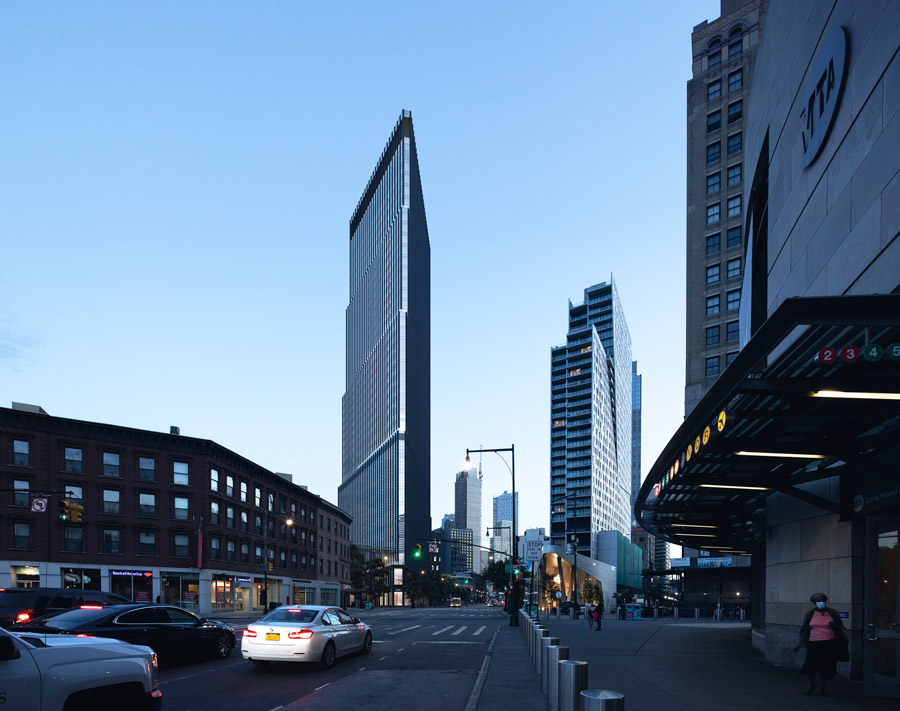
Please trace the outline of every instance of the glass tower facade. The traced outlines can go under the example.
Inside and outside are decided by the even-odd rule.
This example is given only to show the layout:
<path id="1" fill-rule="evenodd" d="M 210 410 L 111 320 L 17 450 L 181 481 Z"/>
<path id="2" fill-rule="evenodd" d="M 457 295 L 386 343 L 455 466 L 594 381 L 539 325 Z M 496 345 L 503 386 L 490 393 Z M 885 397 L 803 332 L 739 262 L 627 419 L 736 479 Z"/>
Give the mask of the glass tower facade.
<path id="1" fill-rule="evenodd" d="M 632 431 L 632 373 L 631 340 L 615 284 L 609 281 L 585 289 L 583 304 L 569 304 L 569 327 L 566 344 L 551 349 L 551 544 L 556 545 L 577 541 L 577 552 L 592 556 L 594 533 L 601 531 L 618 530 L 628 539 L 631 533 Z"/>
<path id="2" fill-rule="evenodd" d="M 406 564 L 416 543 L 430 538 L 430 246 L 411 113 L 403 111 L 350 221 L 350 254 L 349 303 L 346 310 L 346 388 L 342 403 L 342 483 L 338 490 L 338 505 L 353 517 L 351 540 L 371 555 L 386 556 L 391 564 Z"/>
<path id="3" fill-rule="evenodd" d="M 631 486 L 631 508 L 632 526 L 636 526 L 637 522 L 634 516 L 634 507 L 641 484 L 641 422 L 642 406 L 641 402 L 642 394 L 642 376 L 637 373 L 637 361 L 632 361 L 632 454 L 631 471 L 632 475 Z"/>

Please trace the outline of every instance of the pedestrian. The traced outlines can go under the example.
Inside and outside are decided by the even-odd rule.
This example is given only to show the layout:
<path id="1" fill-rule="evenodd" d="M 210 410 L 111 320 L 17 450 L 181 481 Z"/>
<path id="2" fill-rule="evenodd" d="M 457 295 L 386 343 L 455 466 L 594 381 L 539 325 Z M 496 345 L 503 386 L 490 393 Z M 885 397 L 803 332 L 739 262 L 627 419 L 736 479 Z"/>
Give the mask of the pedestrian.
<path id="1" fill-rule="evenodd" d="M 585 608 L 585 617 L 588 623 L 588 631 L 593 631 L 594 617 L 592 609 L 590 605 L 586 603 Z"/>
<path id="2" fill-rule="evenodd" d="M 596 631 L 600 632 L 602 627 L 602 618 L 603 614 L 601 604 L 598 604 L 594 610 L 594 620 L 596 623 Z"/>
<path id="3" fill-rule="evenodd" d="M 835 647 L 836 643 L 843 643 L 846 637 L 842 622 L 837 611 L 826 606 L 827 596 L 823 593 L 815 593 L 809 598 L 815 607 L 805 615 L 800 630 L 798 643 L 793 650 L 796 654 L 802 646 L 806 648 L 806 656 L 800 671 L 808 675 L 809 685 L 803 694 L 810 695 L 816 691 L 815 676 L 821 676 L 821 682 L 818 693 L 822 696 L 828 696 L 825 686 L 826 681 L 836 676 L 836 662 Z"/>

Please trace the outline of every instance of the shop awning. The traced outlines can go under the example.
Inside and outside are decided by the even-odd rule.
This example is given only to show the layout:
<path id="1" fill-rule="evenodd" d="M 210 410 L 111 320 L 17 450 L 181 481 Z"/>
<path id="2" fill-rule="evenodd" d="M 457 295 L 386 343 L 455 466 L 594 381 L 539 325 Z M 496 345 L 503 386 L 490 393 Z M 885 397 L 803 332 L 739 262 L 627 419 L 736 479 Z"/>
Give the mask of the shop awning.
<path id="1" fill-rule="evenodd" d="M 753 553 L 765 539 L 768 499 L 775 491 L 846 518 L 900 505 L 900 294 L 787 299 L 764 323 L 684 421 L 651 468 L 639 494 L 635 508 L 636 518 L 648 532 L 680 546 L 718 550 L 725 554 Z"/>

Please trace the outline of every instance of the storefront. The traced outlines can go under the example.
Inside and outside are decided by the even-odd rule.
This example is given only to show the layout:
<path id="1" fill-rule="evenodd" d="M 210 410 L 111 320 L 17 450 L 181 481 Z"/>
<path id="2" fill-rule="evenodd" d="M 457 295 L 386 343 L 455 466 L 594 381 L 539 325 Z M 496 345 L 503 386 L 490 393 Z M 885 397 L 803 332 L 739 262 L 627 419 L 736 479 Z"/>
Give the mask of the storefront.
<path id="1" fill-rule="evenodd" d="M 40 587 L 41 583 L 40 568 L 35 565 L 12 565 L 10 569 L 11 587 Z"/>
<path id="2" fill-rule="evenodd" d="M 101 570 L 98 568 L 62 568 L 61 573 L 62 587 L 67 588 L 73 588 L 99 591 L 101 588 Z"/>
<path id="3" fill-rule="evenodd" d="M 110 582 L 109 591 L 126 597 L 135 602 L 153 602 L 153 571 L 147 571 L 119 570 L 109 569 L 109 576 Z"/>
<path id="4" fill-rule="evenodd" d="M 294 580 L 292 583 L 292 604 L 299 605 L 307 604 L 308 605 L 318 604 L 316 593 L 316 589 L 313 585 L 313 581 L 307 580 Z"/>
<path id="5" fill-rule="evenodd" d="M 164 603 L 176 605 L 196 611 L 199 607 L 199 576 L 195 573 L 171 572 L 161 572 L 161 599 Z"/>

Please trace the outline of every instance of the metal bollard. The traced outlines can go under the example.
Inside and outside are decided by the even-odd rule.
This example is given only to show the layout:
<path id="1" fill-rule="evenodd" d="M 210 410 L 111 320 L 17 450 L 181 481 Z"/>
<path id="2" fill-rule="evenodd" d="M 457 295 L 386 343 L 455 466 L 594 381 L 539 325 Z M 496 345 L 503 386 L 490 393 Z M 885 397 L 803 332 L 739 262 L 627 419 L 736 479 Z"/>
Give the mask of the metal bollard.
<path id="1" fill-rule="evenodd" d="M 559 642 L 558 638 L 549 637 L 549 629 L 547 636 L 543 637 L 539 640 L 539 647 L 537 651 L 535 662 L 536 672 L 540 675 L 544 675 L 545 666 L 546 648 L 551 644 L 558 644 Z"/>
<path id="2" fill-rule="evenodd" d="M 653 618 L 654 620 L 658 620 L 658 607 L 654 607 L 653 610 Z"/>
<path id="3" fill-rule="evenodd" d="M 698 621 L 699 621 L 699 612 L 700 614 L 699 608 L 695 608 L 695 620 Z"/>
<path id="4" fill-rule="evenodd" d="M 549 673 L 545 675 L 547 682 L 547 687 L 548 711 L 559 711 L 559 696 L 560 662 L 568 660 L 569 654 L 569 648 L 565 646 L 550 646 L 548 649 L 548 667 Z"/>
<path id="5" fill-rule="evenodd" d="M 543 628 L 536 633 L 534 645 L 534 650 L 532 658 L 536 673 L 540 673 L 540 667 L 539 667 L 541 656 L 541 652 L 543 644 L 542 642 L 543 638 L 549 638 L 550 634 L 549 630 Z"/>
<path id="6" fill-rule="evenodd" d="M 588 689 L 580 692 L 580 711 L 624 711 L 624 695 L 618 692 L 607 690 Z"/>
<path id="7" fill-rule="evenodd" d="M 545 628 L 541 625 L 535 625 L 532 629 L 529 639 L 528 645 L 529 653 L 532 662 L 534 661 L 535 647 L 537 643 L 536 641 L 539 636 L 540 638 L 540 632 Z"/>
<path id="8" fill-rule="evenodd" d="M 674 606 L 673 611 L 673 617 L 676 622 L 679 618 L 679 608 Z"/>
<path id="9" fill-rule="evenodd" d="M 580 693 L 587 688 L 588 678 L 588 663 L 584 661 L 567 660 L 559 662 L 559 711 L 579 711 L 580 703 Z"/>
<path id="10" fill-rule="evenodd" d="M 542 650 L 541 672 L 542 693 L 548 694 L 548 681 L 551 671 L 555 671 L 555 667 L 551 667 L 548 650 L 559 645 L 559 638 L 553 637 L 549 637 L 542 640 Z"/>

